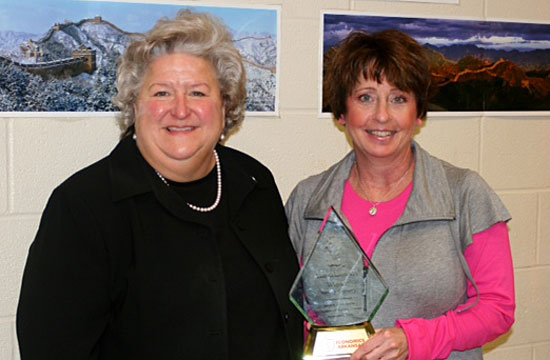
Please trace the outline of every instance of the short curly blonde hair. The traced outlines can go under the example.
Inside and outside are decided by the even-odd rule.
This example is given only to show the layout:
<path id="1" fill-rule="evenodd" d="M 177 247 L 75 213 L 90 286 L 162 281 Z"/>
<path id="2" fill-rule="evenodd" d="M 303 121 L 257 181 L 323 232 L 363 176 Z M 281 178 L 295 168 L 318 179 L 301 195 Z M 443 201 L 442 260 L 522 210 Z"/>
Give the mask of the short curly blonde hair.
<path id="1" fill-rule="evenodd" d="M 189 10 L 180 10 L 174 19 L 162 18 L 158 21 L 151 31 L 145 34 L 143 38 L 130 44 L 118 63 L 116 83 L 118 94 L 113 100 L 114 104 L 120 108 L 120 114 L 118 119 L 121 130 L 121 138 L 134 134 L 135 115 L 134 108 L 146 71 L 153 60 L 164 55 L 176 53 L 183 53 L 203 58 L 210 62 L 215 70 L 225 108 L 225 124 L 224 135 L 244 120 L 246 95 L 246 75 L 241 55 L 234 45 L 232 37 L 227 28 L 220 20 L 209 14 L 193 12 Z"/>

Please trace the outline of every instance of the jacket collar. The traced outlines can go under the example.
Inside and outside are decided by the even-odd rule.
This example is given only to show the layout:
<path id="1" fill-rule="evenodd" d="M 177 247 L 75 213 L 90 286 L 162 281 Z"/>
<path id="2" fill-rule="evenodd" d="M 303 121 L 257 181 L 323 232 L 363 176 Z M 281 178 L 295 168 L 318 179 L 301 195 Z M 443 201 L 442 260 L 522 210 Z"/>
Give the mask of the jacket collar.
<path id="1" fill-rule="evenodd" d="M 147 178 L 148 177 L 144 167 L 146 163 L 139 151 L 133 139 L 129 136 L 120 141 L 108 157 L 109 169 L 109 174 L 111 182 L 111 188 L 112 200 L 115 202 L 151 191 L 151 185 Z"/>
<path id="2" fill-rule="evenodd" d="M 109 172 L 112 184 L 111 188 L 112 198 L 114 202 L 150 192 L 154 193 L 156 198 L 168 211 L 185 220 L 190 220 L 196 213 L 187 207 L 185 203 L 175 196 L 174 191 L 159 180 L 151 166 L 145 161 L 131 136 L 122 139 L 109 156 Z M 227 196 L 226 200 L 231 214 L 235 214 L 248 194 L 257 186 L 264 186 L 261 180 L 242 165 L 236 156 L 236 152 L 221 145 L 217 145 L 216 149 L 219 153 L 222 170 L 223 191 L 222 196 Z"/>
<path id="3" fill-rule="evenodd" d="M 436 159 L 423 149 L 415 142 L 412 144 L 416 162 L 413 187 L 409 200 L 403 214 L 396 223 L 396 225 L 417 221 L 430 220 L 449 220 L 455 218 L 454 203 L 451 190 L 443 164 L 440 160 Z"/>
<path id="4" fill-rule="evenodd" d="M 440 219 L 453 219 L 455 215 L 450 187 L 441 161 L 437 161 L 413 140 L 412 147 L 415 155 L 416 165 L 414 173 L 414 186 L 404 212 L 395 225 L 418 221 Z M 340 161 L 324 172 L 305 210 L 305 218 L 322 219 L 326 216 L 328 209 L 332 206 L 342 215 L 341 208 L 345 182 L 349 177 L 351 168 L 355 162 L 355 153 L 352 151 Z"/>

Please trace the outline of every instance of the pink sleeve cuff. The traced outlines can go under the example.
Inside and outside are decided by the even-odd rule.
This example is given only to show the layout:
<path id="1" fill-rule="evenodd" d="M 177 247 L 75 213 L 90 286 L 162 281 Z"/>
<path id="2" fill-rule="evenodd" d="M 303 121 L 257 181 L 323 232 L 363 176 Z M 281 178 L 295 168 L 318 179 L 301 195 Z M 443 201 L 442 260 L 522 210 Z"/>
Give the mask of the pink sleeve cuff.
<path id="1" fill-rule="evenodd" d="M 401 319 L 396 321 L 396 327 L 402 328 L 406 335 L 409 347 L 409 353 L 408 360 L 446 359 L 451 353 L 456 335 L 452 326 L 447 326 L 447 322 L 446 315 L 438 318 L 429 320 L 417 318 L 411 319 Z"/>

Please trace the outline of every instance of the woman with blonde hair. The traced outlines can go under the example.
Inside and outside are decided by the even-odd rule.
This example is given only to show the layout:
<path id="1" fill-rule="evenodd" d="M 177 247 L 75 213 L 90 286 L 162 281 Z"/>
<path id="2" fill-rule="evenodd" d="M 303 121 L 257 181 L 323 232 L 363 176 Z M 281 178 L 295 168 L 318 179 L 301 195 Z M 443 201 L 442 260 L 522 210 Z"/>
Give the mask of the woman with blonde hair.
<path id="1" fill-rule="evenodd" d="M 17 315 L 17 330 L 22 360 L 39 359 L 273 359 L 298 359 L 303 336 L 300 318 L 289 302 L 287 293 L 299 267 L 287 234 L 287 224 L 280 196 L 270 171 L 253 158 L 221 144 L 220 140 L 244 119 L 245 73 L 241 57 L 224 25 L 212 16 L 182 10 L 174 20 L 162 18 L 144 38 L 129 45 L 118 67 L 116 104 L 121 108 L 122 139 L 109 156 L 75 174 L 55 189 L 43 214 L 39 230 L 31 247 L 25 270 Z"/>

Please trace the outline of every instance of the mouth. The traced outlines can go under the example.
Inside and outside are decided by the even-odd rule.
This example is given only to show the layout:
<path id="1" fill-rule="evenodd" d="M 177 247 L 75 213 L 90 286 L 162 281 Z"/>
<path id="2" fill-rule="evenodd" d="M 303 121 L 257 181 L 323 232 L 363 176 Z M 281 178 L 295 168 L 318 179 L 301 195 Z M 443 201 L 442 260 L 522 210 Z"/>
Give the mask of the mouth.
<path id="1" fill-rule="evenodd" d="M 175 126 L 166 127 L 169 132 L 175 132 L 173 133 L 180 132 L 188 132 L 192 131 L 197 128 L 193 126 L 185 126 L 179 127 Z"/>
<path id="2" fill-rule="evenodd" d="M 389 137 L 397 133 L 397 131 L 381 130 L 367 130 L 368 135 L 372 135 L 377 137 L 384 138 Z"/>

